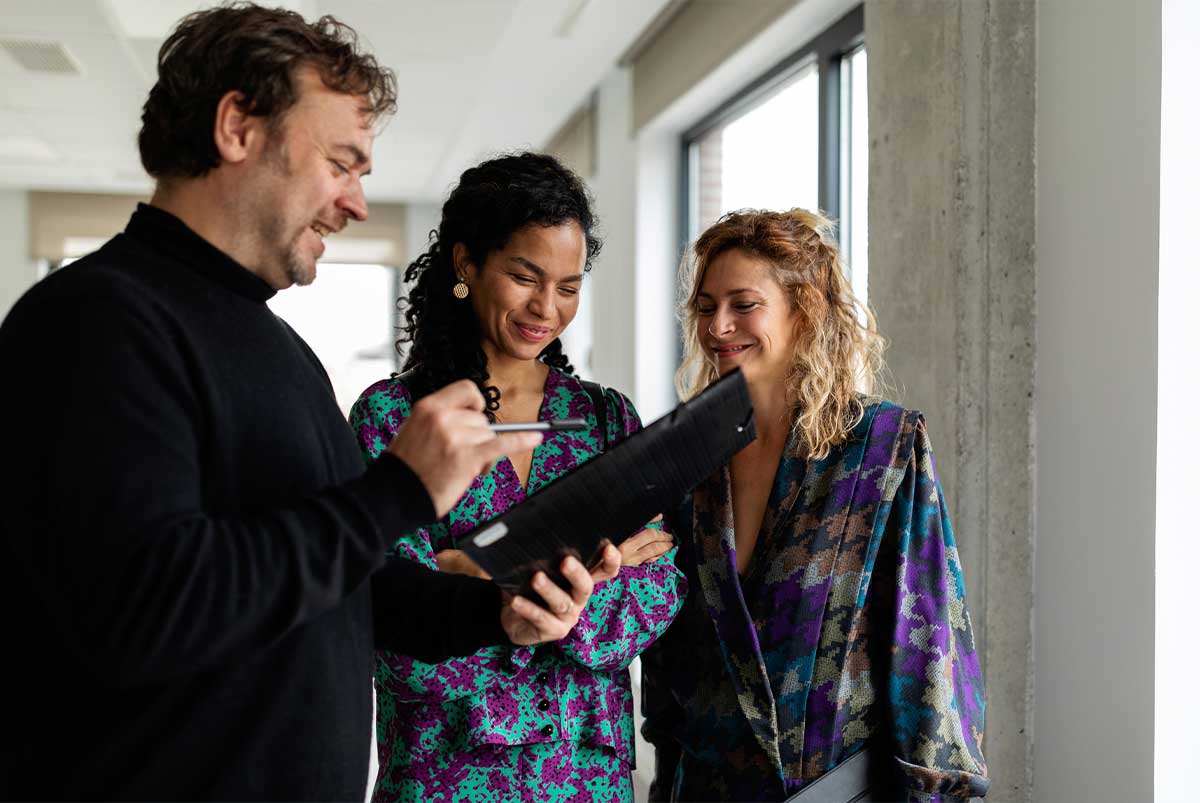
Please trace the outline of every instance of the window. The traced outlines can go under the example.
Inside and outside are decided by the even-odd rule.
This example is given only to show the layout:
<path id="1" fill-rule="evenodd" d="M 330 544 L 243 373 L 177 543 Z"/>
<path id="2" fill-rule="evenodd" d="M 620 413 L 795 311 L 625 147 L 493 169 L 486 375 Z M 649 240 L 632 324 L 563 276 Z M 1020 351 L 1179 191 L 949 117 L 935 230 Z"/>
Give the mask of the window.
<path id="1" fill-rule="evenodd" d="M 737 94 L 683 135 L 685 239 L 690 242 L 724 213 L 741 208 L 786 209 L 796 207 L 823 210 L 839 221 L 838 232 L 856 293 L 866 300 L 867 175 L 866 52 L 863 46 L 863 10 L 859 6 Z"/>
<path id="2" fill-rule="evenodd" d="M 292 287 L 277 293 L 267 304 L 305 340 L 320 360 L 331 380 L 340 408 L 347 417 L 351 406 L 366 386 L 399 370 L 399 357 L 394 348 L 399 320 L 396 303 L 400 290 L 400 270 L 389 266 L 321 262 L 317 279 L 308 287 Z"/>
<path id="3" fill-rule="evenodd" d="M 691 189 L 688 240 L 693 240 L 725 212 L 747 207 L 777 209 L 797 207 L 819 208 L 818 193 L 818 71 L 810 60 L 767 97 L 728 122 L 718 123 L 691 143 L 688 150 L 688 170 Z"/>
<path id="4" fill-rule="evenodd" d="M 860 45 L 841 60 L 841 112 L 840 231 L 843 254 L 850 268 L 853 288 L 856 296 L 865 302 L 868 298 L 867 271 L 868 192 L 867 63 L 865 46 Z"/>

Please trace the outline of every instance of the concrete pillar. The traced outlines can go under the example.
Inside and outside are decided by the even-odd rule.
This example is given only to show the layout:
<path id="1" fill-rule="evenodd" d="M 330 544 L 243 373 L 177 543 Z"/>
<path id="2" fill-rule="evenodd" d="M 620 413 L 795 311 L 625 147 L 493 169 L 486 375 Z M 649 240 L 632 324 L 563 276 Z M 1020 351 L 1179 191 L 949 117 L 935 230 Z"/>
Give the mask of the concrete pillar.
<path id="1" fill-rule="evenodd" d="M 891 344 L 887 358 L 899 401 L 926 414 L 958 542 L 988 695 L 984 752 L 993 782 L 992 795 L 1003 801 L 1032 799 L 1034 429 L 1036 188 L 1035 183 L 1036 83 L 1036 4 L 1031 0 L 867 0 L 865 14 L 869 93 L 869 227 L 870 301 Z"/>

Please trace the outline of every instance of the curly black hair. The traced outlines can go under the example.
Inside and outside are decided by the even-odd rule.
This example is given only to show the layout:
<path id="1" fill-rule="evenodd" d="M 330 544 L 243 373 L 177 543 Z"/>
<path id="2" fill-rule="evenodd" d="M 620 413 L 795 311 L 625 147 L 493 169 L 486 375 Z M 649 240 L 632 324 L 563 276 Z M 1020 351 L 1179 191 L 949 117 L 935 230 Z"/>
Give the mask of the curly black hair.
<path id="1" fill-rule="evenodd" d="M 439 228 L 430 232 L 429 248 L 406 269 L 405 280 L 414 284 L 406 299 L 399 300 L 407 320 L 396 346 L 399 352 L 406 341 L 412 344 L 403 368 L 410 373 L 409 387 L 416 399 L 464 377 L 474 381 L 484 396 L 488 418 L 493 421 L 500 404 L 500 389 L 488 383 L 489 373 L 478 321 L 470 304 L 456 300 L 451 291 L 457 279 L 453 263 L 453 247 L 461 242 L 474 265 L 482 266 L 493 251 L 504 248 L 515 233 L 528 225 L 556 226 L 573 221 L 579 224 L 586 238 L 585 271 L 589 271 L 601 248 L 590 198 L 582 180 L 553 157 L 545 154 L 526 152 L 496 157 L 466 170 L 444 204 Z M 573 369 L 558 337 L 538 355 L 544 363 L 572 374 Z"/>

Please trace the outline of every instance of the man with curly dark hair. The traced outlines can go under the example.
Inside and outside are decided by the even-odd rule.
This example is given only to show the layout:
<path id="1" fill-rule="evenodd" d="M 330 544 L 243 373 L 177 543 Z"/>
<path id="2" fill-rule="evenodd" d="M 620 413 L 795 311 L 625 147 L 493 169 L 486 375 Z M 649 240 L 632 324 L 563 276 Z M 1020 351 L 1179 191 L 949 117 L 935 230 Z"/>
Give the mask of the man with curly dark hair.
<path id="1" fill-rule="evenodd" d="M 495 435 L 488 429 L 482 394 L 470 380 L 452 384 L 415 405 L 409 422 L 366 467 L 319 363 L 303 341 L 264 304 L 277 290 L 312 281 L 325 236 L 367 216 L 361 181 L 370 170 L 375 123 L 395 108 L 395 77 L 359 49 L 353 30 L 327 16 L 310 25 L 296 13 L 239 3 L 190 15 L 168 37 L 159 55 L 159 79 L 146 102 L 139 144 L 145 168 L 158 180 L 150 205 L 139 205 L 127 228 L 97 252 L 48 278 L 19 300 L 0 329 L 0 364 L 9 386 L 38 394 L 2 394 L 0 417 L 7 427 L 0 483 L 9 492 L 0 522 L 0 601 L 10 653 L 0 670 L 6 724 L 0 737 L 0 799 L 111 799 L 362 800 L 368 776 L 373 650 L 377 646 L 435 661 L 509 641 L 522 646 L 561 638 L 573 629 L 596 581 L 615 576 L 620 559 L 615 549 L 592 575 L 574 559 L 563 562 L 571 594 L 540 578 L 544 608 L 524 599 L 503 600 L 494 584 L 386 559 L 386 536 L 433 522 L 448 512 L 477 474 L 505 453 L 533 449 L 536 434 Z M 433 606 L 437 621 L 419 615 Z"/>

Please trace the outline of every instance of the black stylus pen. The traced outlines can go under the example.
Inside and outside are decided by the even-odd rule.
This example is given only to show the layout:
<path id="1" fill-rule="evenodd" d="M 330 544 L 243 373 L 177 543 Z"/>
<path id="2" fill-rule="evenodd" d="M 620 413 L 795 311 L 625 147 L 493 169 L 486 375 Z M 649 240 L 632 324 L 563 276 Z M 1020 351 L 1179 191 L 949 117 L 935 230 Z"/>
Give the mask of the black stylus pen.
<path id="1" fill-rule="evenodd" d="M 582 430 L 587 428 L 587 420 L 583 418 L 568 418 L 566 419 L 553 419 L 545 421 L 540 421 L 520 423 L 502 423 L 490 424 L 489 428 L 494 432 L 500 433 L 509 432 Z"/>

